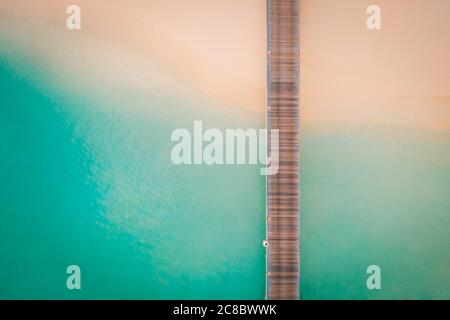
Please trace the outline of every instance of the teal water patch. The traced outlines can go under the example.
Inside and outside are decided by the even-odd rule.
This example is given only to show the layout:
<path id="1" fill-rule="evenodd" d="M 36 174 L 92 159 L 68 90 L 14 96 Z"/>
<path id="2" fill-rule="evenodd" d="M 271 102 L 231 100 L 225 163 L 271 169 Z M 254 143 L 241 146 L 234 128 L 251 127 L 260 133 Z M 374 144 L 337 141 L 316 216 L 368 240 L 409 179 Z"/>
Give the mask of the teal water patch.
<path id="1" fill-rule="evenodd" d="M 450 299 L 450 252 L 447 247 L 450 242 L 449 228 L 450 224 L 450 133 L 426 130 L 327 126 L 323 127 L 304 126 L 302 140 L 302 159 L 301 252 L 301 291 L 303 299 Z M 378 265 L 381 269 L 381 290 L 368 290 L 366 284 L 366 268 L 370 265 Z"/>
<path id="2" fill-rule="evenodd" d="M 258 166 L 174 166 L 170 159 L 171 142 L 170 135 L 174 128 L 191 128 L 194 120 L 204 120 L 205 127 L 260 127 L 265 121 L 247 112 L 216 107 L 204 108 L 186 105 L 175 96 L 150 96 L 144 101 L 117 93 L 107 101 L 97 97 L 71 95 L 45 82 L 45 74 L 31 65 L 21 65 L 18 73 L 10 68 L 11 60 L 0 60 L 0 83 L 1 93 L 0 126 L 1 185 L 0 200 L 0 298 L 82 299 L 201 299 L 264 299 L 265 275 L 265 252 L 261 242 L 264 237 L 265 209 L 265 183 Z M 82 274 L 82 290 L 69 291 L 66 287 L 66 267 L 73 264 L 80 265 Z M 141 104 L 151 112 L 129 112 L 128 107 Z M 29 70 L 33 77 L 23 76 Z"/>
<path id="3" fill-rule="evenodd" d="M 0 112 L 0 179 L 0 298 L 111 299 L 218 298 L 264 299 L 265 270 L 264 251 L 260 243 L 264 236 L 264 177 L 259 176 L 258 166 L 173 166 L 170 161 L 170 134 L 174 128 L 192 128 L 193 120 L 204 120 L 205 127 L 261 127 L 265 121 L 260 116 L 240 110 L 216 107 L 206 108 L 186 103 L 175 96 L 156 95 L 138 98 L 119 92 L 112 93 L 108 100 L 88 95 L 82 97 L 65 92 L 46 82 L 46 74 L 36 65 L 21 65 L 18 73 L 11 69 L 11 61 L 0 60 L 1 107 Z M 401 299 L 449 298 L 450 264 L 449 244 L 450 180 L 450 139 L 448 133 L 406 129 L 317 127 L 302 127 L 301 292 L 303 299 Z M 369 291 L 366 286 L 366 267 L 373 264 L 380 265 L 382 273 L 382 291 Z M 66 290 L 66 266 L 78 264 L 82 271 L 82 291 Z"/>

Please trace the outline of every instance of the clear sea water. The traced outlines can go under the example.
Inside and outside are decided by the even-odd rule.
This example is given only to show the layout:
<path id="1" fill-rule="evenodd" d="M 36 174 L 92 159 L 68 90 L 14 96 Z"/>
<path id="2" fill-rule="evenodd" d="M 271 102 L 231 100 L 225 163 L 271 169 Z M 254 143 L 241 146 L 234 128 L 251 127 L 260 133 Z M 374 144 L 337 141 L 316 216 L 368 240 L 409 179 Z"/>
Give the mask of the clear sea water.
<path id="1" fill-rule="evenodd" d="M 194 120 L 202 119 L 208 127 L 263 127 L 265 118 L 247 111 L 217 107 L 207 109 L 187 104 L 174 96 L 155 95 L 141 102 L 117 98 L 104 109 L 102 98 L 86 95 L 74 95 L 55 86 L 45 85 L 45 73 L 41 67 L 0 57 L 0 299 L 20 298 L 91 299 L 165 299 L 170 298 L 193 299 L 263 299 L 265 282 L 265 253 L 261 243 L 265 235 L 265 179 L 259 173 L 257 166 L 174 166 L 170 161 L 170 134 L 174 128 L 191 127 Z M 405 129 L 327 126 L 302 126 L 301 298 L 400 299 L 450 298 L 450 134 L 446 132 Z M 366 289 L 366 267 L 372 264 L 380 265 L 382 272 L 382 290 L 373 292 Z M 82 272 L 82 291 L 66 290 L 66 267 L 72 264 L 80 265 Z M 128 103 L 143 104 L 154 112 L 143 114 L 122 107 Z"/>
<path id="2" fill-rule="evenodd" d="M 172 129 L 191 128 L 194 120 L 204 120 L 204 125 L 212 127 L 234 126 L 253 127 L 264 119 L 253 119 L 244 112 L 225 109 L 212 112 L 193 106 L 186 110 L 176 98 L 158 96 L 145 102 L 147 108 L 154 111 L 143 116 L 138 112 L 129 112 L 119 101 L 104 108 L 98 107 L 102 100 L 68 95 L 57 88 L 40 88 L 24 74 L 10 68 L 3 60 L 0 66 L 1 107 L 0 125 L 1 148 L 0 237 L 0 298 L 111 298 L 115 299 L 210 298 L 264 298 L 264 250 L 261 243 L 264 238 L 265 183 L 256 166 L 174 166 L 170 158 Z M 80 265 L 82 273 L 82 290 L 77 292 L 66 290 L 66 267 L 72 264 Z"/>
<path id="3" fill-rule="evenodd" d="M 304 127 L 302 139 L 302 201 L 301 221 L 302 225 L 301 244 L 301 288 L 303 297 L 313 299 L 450 299 L 450 133 L 415 129 L 351 127 Z M 365 284 L 367 278 L 366 269 L 368 265 L 378 265 L 381 269 L 381 290 L 368 291 Z"/>

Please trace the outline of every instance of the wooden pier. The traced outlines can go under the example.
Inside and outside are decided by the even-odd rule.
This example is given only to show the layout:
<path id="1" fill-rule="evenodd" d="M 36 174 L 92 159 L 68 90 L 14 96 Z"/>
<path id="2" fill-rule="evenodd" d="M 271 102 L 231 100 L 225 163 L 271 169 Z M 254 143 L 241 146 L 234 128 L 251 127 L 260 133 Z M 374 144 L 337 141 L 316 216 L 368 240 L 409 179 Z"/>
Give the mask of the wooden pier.
<path id="1" fill-rule="evenodd" d="M 299 150 L 299 0 L 267 0 L 267 30 L 268 34 L 267 77 L 268 103 L 267 110 L 267 124 L 270 142 L 270 129 L 279 129 L 279 169 L 277 174 L 267 177 L 267 195 L 266 230 L 268 243 L 266 265 L 266 299 L 299 299 Z M 271 146 L 268 142 L 269 155 L 272 154 Z"/>

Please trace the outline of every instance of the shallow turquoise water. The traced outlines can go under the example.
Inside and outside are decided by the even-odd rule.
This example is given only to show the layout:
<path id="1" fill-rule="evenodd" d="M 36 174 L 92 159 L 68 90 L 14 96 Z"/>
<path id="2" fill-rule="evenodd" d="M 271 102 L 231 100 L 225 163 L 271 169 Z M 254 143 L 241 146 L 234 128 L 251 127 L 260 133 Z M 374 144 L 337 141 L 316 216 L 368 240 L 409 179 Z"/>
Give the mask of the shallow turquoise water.
<path id="1" fill-rule="evenodd" d="M 302 140 L 302 186 L 301 283 L 302 297 L 311 299 L 450 299 L 450 232 L 450 133 L 446 132 L 406 129 L 354 127 L 334 127 L 304 126 Z M 381 269 L 381 290 L 370 291 L 366 287 L 366 268 L 370 265 L 378 265 Z"/>
<path id="2" fill-rule="evenodd" d="M 208 127 L 261 127 L 265 120 L 247 112 L 216 107 L 208 109 L 188 104 L 172 96 L 154 95 L 143 101 L 119 95 L 107 101 L 95 96 L 76 96 L 46 82 L 46 72 L 35 64 L 18 64 L 12 60 L 0 59 L 1 106 L 0 111 L 0 179 L 0 298 L 88 298 L 148 298 L 152 299 L 175 298 L 193 299 L 204 298 L 264 299 L 264 251 L 260 241 L 264 238 L 264 181 L 256 166 L 173 166 L 170 161 L 170 134 L 175 127 L 191 127 L 194 120 L 202 119 Z M 302 298 L 400 299 L 450 298 L 449 214 L 450 210 L 450 138 L 449 133 L 407 129 L 303 126 L 302 137 L 301 284 Z M 65 268 L 71 264 L 80 265 L 82 272 L 82 291 L 68 291 L 65 286 Z M 378 264 L 382 271 L 382 291 L 368 291 L 365 285 L 367 265 Z M 145 115 L 122 107 L 127 104 L 141 104 L 153 111 Z"/>
<path id="3" fill-rule="evenodd" d="M 55 88 L 35 85 L 41 71 L 23 65 L 17 73 L 3 61 L 0 65 L 1 108 L 0 127 L 1 146 L 0 239 L 0 298 L 151 298 L 181 298 L 188 299 L 245 298 L 260 299 L 264 297 L 264 252 L 261 242 L 264 237 L 264 178 L 258 175 L 257 166 L 174 166 L 170 159 L 170 135 L 173 129 L 180 127 L 191 128 L 195 119 L 203 119 L 205 126 L 255 127 L 262 119 L 253 119 L 246 113 L 218 108 L 211 112 L 194 106 L 186 108 L 176 98 L 159 96 L 144 102 L 148 108 L 155 111 L 144 116 L 137 112 L 128 112 L 121 103 L 143 103 L 139 101 L 116 101 L 103 108 L 98 107 L 105 101 L 96 98 L 72 96 Z M 71 264 L 80 265 L 82 273 L 82 291 L 76 292 L 65 289 L 66 267 Z M 39 74 L 32 81 L 21 72 L 28 68 Z"/>

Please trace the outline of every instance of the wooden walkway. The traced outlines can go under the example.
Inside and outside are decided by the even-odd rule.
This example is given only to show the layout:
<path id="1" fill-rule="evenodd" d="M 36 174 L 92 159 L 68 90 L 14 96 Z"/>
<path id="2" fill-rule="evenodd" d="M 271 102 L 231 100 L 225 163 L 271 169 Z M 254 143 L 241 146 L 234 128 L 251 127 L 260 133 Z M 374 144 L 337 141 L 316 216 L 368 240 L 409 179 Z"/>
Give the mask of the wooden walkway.
<path id="1" fill-rule="evenodd" d="M 267 177 L 267 217 L 266 226 L 268 243 L 266 269 L 266 299 L 299 299 L 299 0 L 267 0 L 268 63 L 267 61 L 268 90 L 267 125 L 268 129 L 279 129 L 279 170 L 277 174 Z M 269 156 L 272 151 L 269 142 L 268 146 Z"/>

